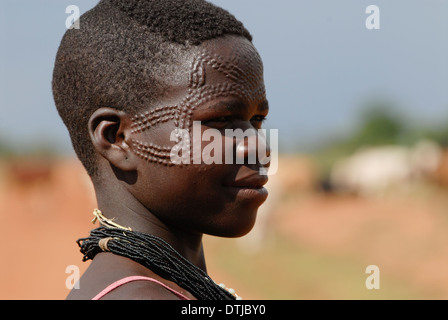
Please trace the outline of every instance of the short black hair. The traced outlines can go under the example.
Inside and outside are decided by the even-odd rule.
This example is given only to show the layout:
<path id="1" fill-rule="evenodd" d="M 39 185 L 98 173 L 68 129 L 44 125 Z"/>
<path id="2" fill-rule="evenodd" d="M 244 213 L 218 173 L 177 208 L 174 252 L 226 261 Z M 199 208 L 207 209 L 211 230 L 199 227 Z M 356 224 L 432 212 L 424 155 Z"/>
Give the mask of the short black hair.
<path id="1" fill-rule="evenodd" d="M 137 112 L 144 107 L 148 108 L 159 98 L 166 87 L 163 79 L 170 76 L 169 66 L 174 64 L 181 53 L 205 41 L 231 34 L 244 37 L 252 42 L 252 37 L 240 21 L 227 11 L 203 0 L 102 0 L 93 8 L 80 17 L 80 28 L 67 30 L 62 40 L 56 56 L 52 84 L 54 100 L 58 111 L 69 132 L 73 147 L 78 157 L 91 177 L 97 173 L 94 148 L 89 138 L 88 123 L 90 117 L 99 107 L 111 107 L 131 113 Z"/>

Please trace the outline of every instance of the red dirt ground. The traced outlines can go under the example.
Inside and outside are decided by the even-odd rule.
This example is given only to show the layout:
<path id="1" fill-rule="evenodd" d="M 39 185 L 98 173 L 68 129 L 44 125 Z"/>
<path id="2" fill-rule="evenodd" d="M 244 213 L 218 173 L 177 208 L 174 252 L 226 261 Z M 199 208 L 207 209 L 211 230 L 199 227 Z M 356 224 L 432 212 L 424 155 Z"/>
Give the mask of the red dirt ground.
<path id="1" fill-rule="evenodd" d="M 328 195 L 314 191 L 315 173 L 311 164 L 304 158 L 284 158 L 281 163 L 278 178 L 284 190 L 275 206 L 271 226 L 302 246 L 323 254 L 352 256 L 366 263 L 378 265 L 385 274 L 402 280 L 423 293 L 428 292 L 434 297 L 443 299 L 448 298 L 448 213 L 448 193 L 438 188 L 426 187 L 421 190 L 417 187 L 398 192 L 393 195 L 369 199 L 350 196 Z M 0 163 L 0 222 L 2 227 L 0 246 L 2 257 L 0 261 L 0 299 L 64 299 L 68 293 L 66 268 L 71 265 L 78 266 L 83 273 L 88 263 L 83 263 L 75 239 L 86 236 L 93 225 L 90 221 L 95 203 L 92 185 L 77 160 L 69 159 L 60 159 L 49 162 L 28 162 Z M 211 260 L 210 267 L 215 277 L 233 282 L 233 278 L 215 262 Z M 254 298 L 263 298 L 252 294 L 248 287 L 242 289 Z"/>

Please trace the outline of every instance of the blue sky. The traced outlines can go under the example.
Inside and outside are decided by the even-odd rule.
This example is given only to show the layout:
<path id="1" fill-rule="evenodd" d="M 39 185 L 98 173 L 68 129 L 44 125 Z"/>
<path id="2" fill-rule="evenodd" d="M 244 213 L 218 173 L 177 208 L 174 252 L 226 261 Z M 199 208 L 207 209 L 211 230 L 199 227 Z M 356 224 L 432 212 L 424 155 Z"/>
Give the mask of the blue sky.
<path id="1" fill-rule="evenodd" d="M 393 103 L 409 122 L 448 123 L 448 0 L 338 0 L 213 0 L 212 2 L 230 11 L 245 24 L 254 36 L 254 43 L 263 58 L 265 69 L 265 78 L 271 110 L 266 127 L 278 129 L 281 144 L 288 149 L 299 150 L 313 143 L 338 134 L 350 133 L 357 124 L 357 118 L 367 102 L 373 99 L 382 99 Z M 82 14 L 95 5 L 97 0 L 1 0 L 0 6 L 0 133 L 4 139 L 24 148 L 45 142 L 66 151 L 71 148 L 67 133 L 56 111 L 51 94 L 51 77 L 54 59 L 61 37 L 65 31 L 66 7 L 73 4 L 78 6 Z M 365 27 L 366 7 L 372 4 L 380 8 L 380 30 L 369 30 Z"/>

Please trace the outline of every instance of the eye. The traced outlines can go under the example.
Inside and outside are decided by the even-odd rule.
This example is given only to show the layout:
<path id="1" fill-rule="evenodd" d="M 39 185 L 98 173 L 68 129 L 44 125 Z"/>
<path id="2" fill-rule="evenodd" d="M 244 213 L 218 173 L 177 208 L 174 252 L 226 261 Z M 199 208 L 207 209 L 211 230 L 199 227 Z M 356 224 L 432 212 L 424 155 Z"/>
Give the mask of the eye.
<path id="1" fill-rule="evenodd" d="M 251 121 L 254 121 L 262 123 L 266 121 L 267 120 L 266 116 L 262 115 L 257 115 L 253 117 L 252 117 Z"/>
<path id="2" fill-rule="evenodd" d="M 204 122 L 207 126 L 219 129 L 225 128 L 229 126 L 232 121 L 232 117 L 230 116 L 222 116 L 220 117 L 212 118 Z"/>
<path id="3" fill-rule="evenodd" d="M 220 117 L 209 120 L 209 121 L 214 122 L 222 123 L 231 121 L 231 117 L 227 116 L 222 116 L 224 117 Z"/>

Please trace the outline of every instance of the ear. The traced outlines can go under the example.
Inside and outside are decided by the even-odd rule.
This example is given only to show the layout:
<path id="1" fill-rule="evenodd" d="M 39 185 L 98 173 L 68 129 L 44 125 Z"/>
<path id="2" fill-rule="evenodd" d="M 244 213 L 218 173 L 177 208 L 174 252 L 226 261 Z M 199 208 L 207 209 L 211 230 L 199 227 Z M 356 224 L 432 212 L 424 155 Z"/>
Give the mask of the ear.
<path id="1" fill-rule="evenodd" d="M 131 122 L 128 115 L 124 112 L 109 108 L 100 108 L 93 113 L 88 122 L 88 128 L 91 140 L 94 146 L 99 153 L 115 167 L 124 171 L 136 170 L 137 166 L 136 157 L 130 148 L 128 143 L 130 134 L 130 128 Z"/>

